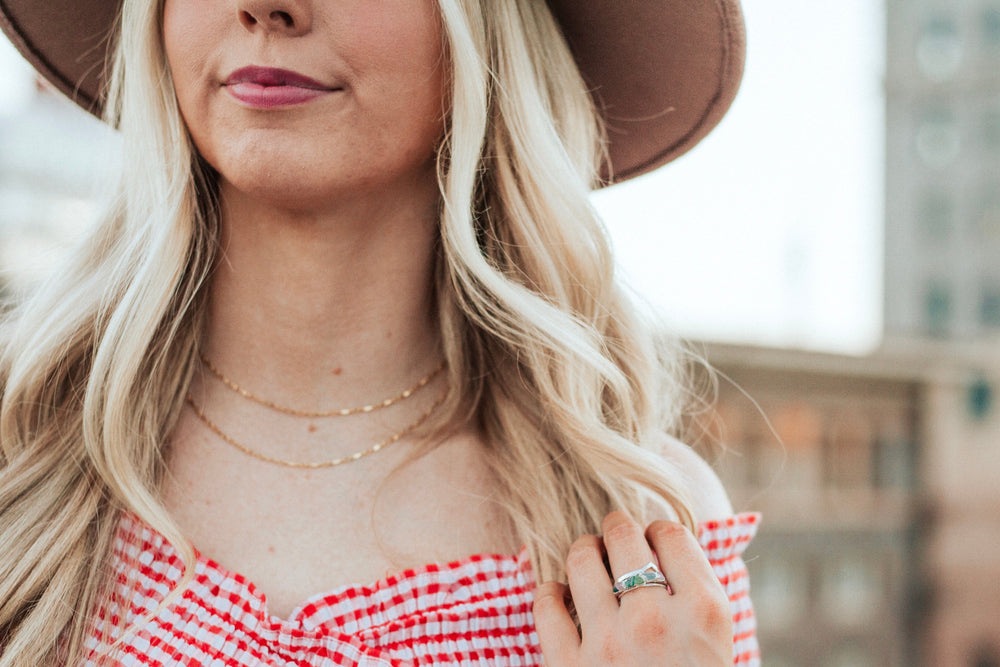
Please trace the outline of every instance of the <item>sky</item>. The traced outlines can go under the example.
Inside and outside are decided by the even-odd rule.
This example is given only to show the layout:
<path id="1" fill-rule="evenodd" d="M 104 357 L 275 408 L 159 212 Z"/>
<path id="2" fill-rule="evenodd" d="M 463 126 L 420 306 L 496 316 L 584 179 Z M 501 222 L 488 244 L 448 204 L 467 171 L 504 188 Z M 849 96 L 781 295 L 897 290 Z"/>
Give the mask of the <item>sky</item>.
<path id="1" fill-rule="evenodd" d="M 879 1 L 847 0 L 832 4 L 805 0 L 755 0 L 745 5 L 748 39 L 746 71 L 739 96 L 718 129 L 690 153 L 655 173 L 596 194 L 595 202 L 610 230 L 622 269 L 632 287 L 657 309 L 662 320 L 680 335 L 712 340 L 863 354 L 879 343 L 882 327 L 882 257 L 884 110 L 882 80 L 884 69 L 884 22 Z"/>
<path id="2" fill-rule="evenodd" d="M 654 173 L 594 194 L 594 203 L 608 225 L 624 278 L 673 333 L 695 339 L 861 354 L 877 346 L 882 330 L 882 212 L 884 121 L 882 85 L 884 36 L 881 2 L 846 0 L 832 4 L 806 0 L 755 0 L 744 4 L 749 44 L 742 90 L 718 129 L 690 153 Z M 6 42 L 0 46 L 0 117 L 16 111 L 30 92 L 31 73 Z"/>

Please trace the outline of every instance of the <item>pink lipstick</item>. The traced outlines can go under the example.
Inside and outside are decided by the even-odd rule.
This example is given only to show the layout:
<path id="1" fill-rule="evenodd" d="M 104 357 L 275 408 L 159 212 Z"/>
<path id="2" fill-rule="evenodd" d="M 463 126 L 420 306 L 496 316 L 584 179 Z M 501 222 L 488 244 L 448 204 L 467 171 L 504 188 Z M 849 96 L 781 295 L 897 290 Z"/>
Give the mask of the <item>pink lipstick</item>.
<path id="1" fill-rule="evenodd" d="M 293 71 L 275 68 L 251 66 L 239 69 L 230 74 L 223 85 L 227 92 L 238 101 L 247 106 L 262 109 L 271 109 L 302 104 L 341 88 L 327 85 Z"/>

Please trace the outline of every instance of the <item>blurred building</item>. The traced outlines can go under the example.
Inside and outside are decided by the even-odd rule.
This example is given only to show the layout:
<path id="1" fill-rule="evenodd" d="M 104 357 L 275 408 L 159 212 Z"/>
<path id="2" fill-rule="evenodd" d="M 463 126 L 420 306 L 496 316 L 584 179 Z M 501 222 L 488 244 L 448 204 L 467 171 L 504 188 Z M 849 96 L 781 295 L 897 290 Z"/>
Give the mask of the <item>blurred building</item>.
<path id="1" fill-rule="evenodd" d="M 885 323 L 888 344 L 902 355 L 900 345 L 922 375 L 919 408 L 917 493 L 927 524 L 918 526 L 923 583 L 916 589 L 926 623 L 914 626 L 914 643 L 921 645 L 921 665 L 1000 667 L 1000 487 L 995 478 L 1000 465 L 1000 423 L 994 403 L 1000 364 L 1000 161 L 1000 0 L 886 0 L 887 31 L 886 88 L 887 93 Z M 917 338 L 938 339 L 937 343 L 915 343 Z"/>
<path id="2" fill-rule="evenodd" d="M 707 350 L 707 357 L 721 372 L 717 405 L 698 418 L 693 433 L 702 428 L 701 452 L 715 463 L 738 509 L 758 509 L 765 515 L 760 533 L 747 554 L 765 664 L 771 667 L 797 666 L 838 667 L 984 666 L 1000 658 L 1000 521 L 1000 487 L 993 478 L 1000 467 L 1000 450 L 994 443 L 1000 420 L 991 395 L 1000 364 L 990 370 L 973 351 L 960 355 L 952 348 L 922 346 L 860 358 L 791 351 L 714 345 Z"/>
<path id="3" fill-rule="evenodd" d="M 1000 197 L 1000 0 L 886 0 L 887 20 L 886 90 L 887 94 L 885 324 L 887 335 L 971 338 L 985 332 L 1000 332 Z"/>

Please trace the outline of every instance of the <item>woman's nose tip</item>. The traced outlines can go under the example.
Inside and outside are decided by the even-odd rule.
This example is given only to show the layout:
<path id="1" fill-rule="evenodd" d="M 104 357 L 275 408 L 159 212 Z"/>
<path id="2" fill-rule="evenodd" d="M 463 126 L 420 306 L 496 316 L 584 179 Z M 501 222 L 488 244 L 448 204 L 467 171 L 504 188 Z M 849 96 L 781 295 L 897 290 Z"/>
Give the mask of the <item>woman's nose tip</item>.
<path id="1" fill-rule="evenodd" d="M 243 21 L 248 27 L 254 25 L 259 24 L 272 25 L 278 27 L 284 27 L 288 28 L 293 27 L 295 23 L 293 17 L 288 12 L 282 11 L 272 11 L 265 16 L 260 17 L 249 11 L 243 11 L 242 14 Z"/>
<path id="2" fill-rule="evenodd" d="M 300 3 L 290 2 L 286 0 L 249 0 L 241 3 L 239 14 L 240 21 L 245 28 L 249 30 L 262 29 L 297 34 L 305 32 L 309 29 L 309 10 Z"/>

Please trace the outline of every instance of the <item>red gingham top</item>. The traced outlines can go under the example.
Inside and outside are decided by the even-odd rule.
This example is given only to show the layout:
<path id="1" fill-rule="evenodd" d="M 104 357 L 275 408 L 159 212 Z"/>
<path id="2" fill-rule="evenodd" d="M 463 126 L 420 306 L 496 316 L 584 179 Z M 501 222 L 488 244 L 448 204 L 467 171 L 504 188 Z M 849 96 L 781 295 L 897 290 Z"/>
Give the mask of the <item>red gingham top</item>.
<path id="1" fill-rule="evenodd" d="M 444 565 L 430 565 L 393 575 L 370 585 L 349 585 L 311 597 L 285 620 L 267 614 L 265 598 L 250 581 L 199 554 L 193 579 L 173 602 L 155 614 L 154 619 L 128 638 L 113 664 L 126 665 L 241 667 L 307 666 L 410 667 L 433 665 L 460 667 L 532 667 L 543 663 L 531 612 L 535 582 L 525 549 L 516 555 L 476 555 Z M 112 563 L 118 575 L 117 604 L 98 613 L 86 665 L 96 665 L 101 651 L 100 634 L 127 604 L 129 620 L 152 611 L 181 577 L 183 564 L 170 543 L 134 516 L 125 516 L 119 528 Z M 734 621 L 734 665 L 759 667 L 760 663 L 747 571 L 740 554 L 757 531 L 760 515 L 749 513 L 700 524 L 699 541 L 730 598 Z"/>

